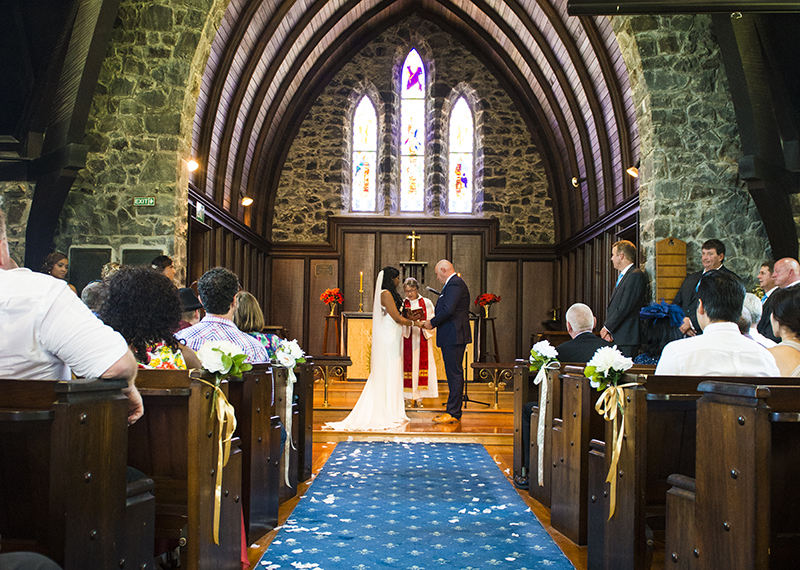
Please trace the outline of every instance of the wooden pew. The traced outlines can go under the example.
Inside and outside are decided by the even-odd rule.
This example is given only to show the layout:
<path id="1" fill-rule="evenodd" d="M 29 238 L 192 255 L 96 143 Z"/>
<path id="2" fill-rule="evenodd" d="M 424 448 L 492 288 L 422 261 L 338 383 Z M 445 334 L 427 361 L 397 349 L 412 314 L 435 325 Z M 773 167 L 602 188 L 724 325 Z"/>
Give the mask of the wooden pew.
<path id="1" fill-rule="evenodd" d="M 684 498 L 674 503 L 683 509 L 668 510 L 667 558 L 670 567 L 709 569 L 758 569 L 795 567 L 800 556 L 800 500 L 795 490 L 800 474 L 800 386 L 785 384 L 796 383 L 797 379 L 748 379 L 766 381 L 770 385 L 706 381 L 697 388 L 703 394 L 698 403 L 697 420 L 698 424 L 696 493 L 691 493 L 690 480 L 682 481 L 672 480 L 675 485 L 670 493 L 676 493 L 675 488 L 684 487 Z M 692 524 L 694 533 L 685 529 Z"/>
<path id="2" fill-rule="evenodd" d="M 696 408 L 700 393 L 697 386 L 709 377 L 670 376 L 638 376 L 639 387 L 626 388 L 625 435 L 616 474 L 617 491 L 616 510 L 613 518 L 608 520 L 609 507 L 608 484 L 604 483 L 611 461 L 612 424 L 607 421 L 605 432 L 605 455 L 603 465 L 592 462 L 589 528 L 598 529 L 602 520 L 602 538 L 592 537 L 589 541 L 588 556 L 589 568 L 596 569 L 630 568 L 639 570 L 649 568 L 655 544 L 663 541 L 666 534 L 666 514 L 667 492 L 678 480 L 674 476 L 694 477 L 695 471 L 697 421 Z M 689 489 L 683 482 L 682 489 L 676 488 L 670 496 L 671 501 L 684 500 Z M 724 378 L 740 385 L 762 379 L 741 378 Z M 797 379 L 769 379 L 774 383 L 795 384 Z M 597 491 L 602 488 L 602 498 Z M 599 444 L 592 448 L 599 451 Z"/>
<path id="3" fill-rule="evenodd" d="M 0 532 L 3 552 L 26 550 L 46 554 L 68 570 L 84 570 L 88 568 L 153 568 L 154 503 L 151 480 L 145 479 L 126 485 L 128 400 L 120 391 L 127 385 L 123 380 L 90 380 L 64 382 L 44 380 L 0 380 Z"/>
<path id="4" fill-rule="evenodd" d="M 191 570 L 241 570 L 242 525 L 241 484 L 242 460 L 238 437 L 232 442 L 230 459 L 223 471 L 218 545 L 214 544 L 213 532 L 214 503 L 218 450 L 219 428 L 216 418 L 212 419 L 213 389 L 184 370 L 140 370 L 136 382 L 144 401 L 145 415 L 129 429 L 128 450 L 129 464 L 152 477 L 155 483 L 156 507 L 156 538 L 177 540 L 181 547 L 181 567 Z M 221 385 L 223 392 L 228 393 L 228 381 Z M 213 383 L 211 375 L 202 377 Z"/>
<path id="5" fill-rule="evenodd" d="M 592 387 L 583 372 L 584 364 L 562 364 L 562 373 L 554 391 L 560 397 L 560 407 L 554 406 L 552 425 L 551 478 L 551 523 L 554 528 L 578 544 L 583 545 L 587 543 L 589 468 L 590 440 L 604 440 L 604 422 L 594 409 L 599 393 Z M 638 365 L 631 369 L 631 374 L 648 374 L 654 372 L 655 367 Z"/>
<path id="6" fill-rule="evenodd" d="M 280 421 L 276 411 L 275 401 L 274 378 L 270 364 L 257 364 L 241 378 L 229 378 L 228 400 L 234 407 L 237 420 L 237 429 L 234 435 L 240 439 L 242 454 L 242 503 L 247 540 L 250 545 L 278 524 L 279 496 Z"/>
<path id="7" fill-rule="evenodd" d="M 537 439 L 537 433 L 540 410 L 539 406 L 534 406 L 531 416 L 531 427 L 528 465 L 523 465 L 522 414 L 523 406 L 531 400 L 541 401 L 542 386 L 532 384 L 537 372 L 529 372 L 529 360 L 520 359 L 516 361 L 514 371 L 514 476 L 529 476 L 529 495 L 546 507 L 550 507 L 552 435 L 552 425 L 554 410 L 561 408 L 559 370 L 548 370 L 548 399 L 550 403 L 546 413 L 544 446 L 541 460 L 544 462 L 544 485 L 538 485 L 538 465 L 540 460 Z"/>

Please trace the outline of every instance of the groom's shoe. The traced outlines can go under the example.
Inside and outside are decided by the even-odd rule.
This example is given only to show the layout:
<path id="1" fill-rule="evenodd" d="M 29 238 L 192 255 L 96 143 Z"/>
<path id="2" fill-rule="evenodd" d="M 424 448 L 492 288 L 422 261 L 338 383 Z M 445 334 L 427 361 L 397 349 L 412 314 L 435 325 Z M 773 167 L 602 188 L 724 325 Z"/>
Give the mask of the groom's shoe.
<path id="1" fill-rule="evenodd" d="M 445 423 L 456 422 L 460 421 L 459 418 L 456 418 L 447 413 L 435 416 L 432 421 L 435 423 Z"/>

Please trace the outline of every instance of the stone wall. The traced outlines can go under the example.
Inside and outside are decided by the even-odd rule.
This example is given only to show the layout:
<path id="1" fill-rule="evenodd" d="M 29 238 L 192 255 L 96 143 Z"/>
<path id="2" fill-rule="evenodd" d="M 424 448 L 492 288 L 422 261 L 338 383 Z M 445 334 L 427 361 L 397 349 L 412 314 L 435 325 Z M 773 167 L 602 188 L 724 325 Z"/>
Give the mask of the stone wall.
<path id="1" fill-rule="evenodd" d="M 378 118 L 382 126 L 379 154 L 378 190 L 384 198 L 379 201 L 380 214 L 392 215 L 398 212 L 398 193 L 397 154 L 392 143 L 399 127 L 399 98 L 395 90 L 393 73 L 411 47 L 417 47 L 423 58 L 433 59 L 429 89 L 434 99 L 429 105 L 429 152 L 433 155 L 426 172 L 427 184 L 432 193 L 426 208 L 426 215 L 441 215 L 441 197 L 446 190 L 441 157 L 446 152 L 444 107 L 448 96 L 459 86 L 468 86 L 477 96 L 476 130 L 482 132 L 483 152 L 477 158 L 483 160 L 482 184 L 477 191 L 476 215 L 492 216 L 500 221 L 500 243 L 549 244 L 554 243 L 554 221 L 545 172 L 538 152 L 520 114 L 507 94 L 487 69 L 451 36 L 428 21 L 413 16 L 381 34 L 343 67 L 316 101 L 300 127 L 284 166 L 275 203 L 272 239 L 279 242 L 323 242 L 327 236 L 327 216 L 347 214 L 349 152 L 346 140 L 356 99 L 352 93 L 375 92 L 379 94 Z"/>
<path id="2" fill-rule="evenodd" d="M 71 245 L 111 245 L 114 259 L 120 260 L 122 247 L 156 248 L 177 259 L 179 267 L 185 266 L 187 222 L 187 174 L 185 164 L 190 152 L 192 123 L 202 75 L 215 31 L 224 12 L 225 0 L 177 0 L 139 1 L 123 0 L 100 75 L 86 129 L 85 142 L 90 148 L 86 168 L 80 171 L 62 212 L 56 243 L 58 250 L 66 251 Z M 133 207 L 134 196 L 155 196 L 156 207 Z"/>
<path id="3" fill-rule="evenodd" d="M 738 179 L 738 159 L 741 153 L 735 114 L 719 47 L 714 37 L 710 16 L 644 16 L 611 18 L 629 72 L 641 137 L 640 199 L 640 240 L 648 273 L 655 274 L 654 249 L 656 241 L 672 236 L 687 242 L 688 271 L 700 270 L 700 246 L 706 239 L 719 238 L 727 245 L 726 265 L 744 278 L 749 289 L 756 284 L 755 276 L 762 261 L 771 255 L 763 224 L 744 183 Z"/>
<path id="4" fill-rule="evenodd" d="M 25 181 L 0 181 L 0 208 L 6 215 L 7 226 L 6 231 L 11 257 L 20 267 L 24 267 L 25 246 L 27 222 L 32 201 L 33 191 L 33 184 Z"/>

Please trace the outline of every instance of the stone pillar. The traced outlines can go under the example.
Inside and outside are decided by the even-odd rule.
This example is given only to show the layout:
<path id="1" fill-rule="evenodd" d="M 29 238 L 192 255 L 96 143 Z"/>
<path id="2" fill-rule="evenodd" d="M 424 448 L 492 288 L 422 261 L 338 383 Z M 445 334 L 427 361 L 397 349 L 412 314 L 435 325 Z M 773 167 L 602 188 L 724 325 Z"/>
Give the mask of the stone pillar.
<path id="1" fill-rule="evenodd" d="M 771 253 L 761 219 L 744 183 L 738 179 L 738 161 L 741 151 L 735 115 L 719 47 L 712 32 L 711 18 L 706 15 L 612 17 L 612 23 L 628 68 L 639 128 L 641 151 L 640 186 L 640 241 L 647 271 L 654 276 L 654 249 L 656 241 L 672 236 L 687 242 L 688 272 L 700 270 L 700 246 L 706 239 L 719 238 L 726 246 L 726 265 L 745 279 L 748 289 L 755 285 L 755 275 L 761 263 Z"/>

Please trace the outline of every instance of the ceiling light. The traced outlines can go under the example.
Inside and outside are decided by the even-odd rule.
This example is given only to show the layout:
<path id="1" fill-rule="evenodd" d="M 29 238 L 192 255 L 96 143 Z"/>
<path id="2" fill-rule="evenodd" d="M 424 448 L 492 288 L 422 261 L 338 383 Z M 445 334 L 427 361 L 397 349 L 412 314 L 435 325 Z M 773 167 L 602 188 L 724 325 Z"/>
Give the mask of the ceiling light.
<path id="1" fill-rule="evenodd" d="M 241 204 L 246 207 L 251 205 L 253 202 L 253 198 L 247 196 L 243 196 L 241 200 Z"/>
<path id="2" fill-rule="evenodd" d="M 586 177 L 582 178 L 573 177 L 571 181 L 573 187 L 578 188 L 581 183 L 585 181 L 586 181 Z"/>
<path id="3" fill-rule="evenodd" d="M 631 177 L 638 178 L 639 174 L 640 161 L 637 161 L 636 165 L 631 167 L 626 170 L 626 173 L 631 176 Z"/>
<path id="4" fill-rule="evenodd" d="M 199 163 L 193 158 L 191 158 L 187 163 L 187 167 L 190 172 L 192 172 L 196 171 L 199 167 Z"/>

